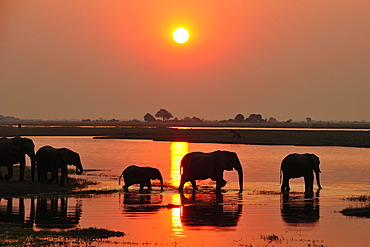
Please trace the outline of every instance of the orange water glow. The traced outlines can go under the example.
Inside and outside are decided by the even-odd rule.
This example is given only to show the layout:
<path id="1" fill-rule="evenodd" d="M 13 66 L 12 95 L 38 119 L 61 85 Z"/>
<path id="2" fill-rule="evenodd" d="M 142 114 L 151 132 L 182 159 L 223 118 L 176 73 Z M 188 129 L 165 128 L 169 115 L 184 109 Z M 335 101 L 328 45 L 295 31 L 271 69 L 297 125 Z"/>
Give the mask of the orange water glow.
<path id="1" fill-rule="evenodd" d="M 173 186 L 177 188 L 179 186 L 181 177 L 180 172 L 180 168 L 181 160 L 188 152 L 188 145 L 190 145 L 186 142 L 172 142 L 170 147 L 171 153 L 171 164 L 170 179 L 169 183 Z"/>

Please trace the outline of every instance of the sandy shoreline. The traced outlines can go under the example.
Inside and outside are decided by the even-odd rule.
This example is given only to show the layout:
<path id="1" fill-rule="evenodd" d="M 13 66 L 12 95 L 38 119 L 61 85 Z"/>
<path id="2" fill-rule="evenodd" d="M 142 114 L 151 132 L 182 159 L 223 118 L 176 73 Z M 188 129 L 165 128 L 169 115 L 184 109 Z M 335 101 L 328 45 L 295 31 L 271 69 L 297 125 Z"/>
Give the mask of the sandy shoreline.
<path id="1" fill-rule="evenodd" d="M 26 122 L 28 124 L 22 123 L 20 129 L 16 123 L 8 123 L 0 126 L 0 136 L 91 136 L 95 138 L 128 139 L 144 139 L 158 141 L 175 141 L 205 143 L 251 144 L 256 145 L 285 145 L 308 146 L 333 146 L 356 147 L 370 147 L 370 131 L 366 130 L 370 127 L 370 124 L 363 123 L 343 124 L 330 124 L 324 123 L 312 125 L 307 124 L 309 123 L 293 124 L 282 123 L 278 124 L 238 124 L 234 123 L 228 124 L 207 124 L 203 123 L 196 125 L 187 125 L 159 123 L 154 124 L 130 122 L 109 123 L 69 122 Z M 187 126 L 187 128 L 172 128 L 175 126 Z M 230 130 L 237 131 L 237 135 Z"/>

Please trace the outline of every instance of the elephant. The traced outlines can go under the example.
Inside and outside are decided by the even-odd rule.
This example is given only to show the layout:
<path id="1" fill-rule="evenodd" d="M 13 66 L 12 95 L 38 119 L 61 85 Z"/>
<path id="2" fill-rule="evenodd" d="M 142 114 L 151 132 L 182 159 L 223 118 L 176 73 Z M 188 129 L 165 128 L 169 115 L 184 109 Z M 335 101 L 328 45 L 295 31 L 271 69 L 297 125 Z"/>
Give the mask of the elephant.
<path id="1" fill-rule="evenodd" d="M 223 178 L 223 171 L 228 170 L 230 171 L 234 169 L 237 170 L 239 178 L 239 185 L 240 193 L 243 189 L 243 171 L 242 166 L 236 153 L 228 151 L 219 151 L 211 152 L 212 153 L 195 152 L 189 153 L 184 156 L 181 161 L 181 165 L 182 171 L 180 184 L 179 189 L 180 193 L 183 192 L 184 184 L 188 181 L 190 181 L 192 185 L 194 191 L 198 189 L 196 185 L 196 180 L 202 180 L 210 178 L 216 182 L 216 191 L 220 190 L 222 187 L 226 185 L 226 181 Z"/>
<path id="2" fill-rule="evenodd" d="M 161 191 L 163 191 L 163 179 L 161 173 L 158 169 L 150 167 L 141 167 L 133 165 L 132 165 L 124 169 L 119 178 L 119 184 L 120 186 L 121 177 L 123 177 L 125 184 L 125 185 L 121 187 L 125 190 L 123 191 L 128 191 L 128 187 L 134 184 L 140 184 L 140 189 L 138 190 L 142 192 L 145 185 L 147 186 L 148 190 L 152 190 L 150 179 L 159 179 L 161 184 Z"/>
<path id="3" fill-rule="evenodd" d="M 58 184 L 58 169 L 61 168 L 61 179 L 60 183 L 63 187 L 64 183 L 66 179 L 69 186 L 67 165 L 72 165 L 76 166 L 76 174 L 80 175 L 83 173 L 83 169 L 80 158 L 79 154 L 69 149 L 65 148 L 56 148 L 49 146 L 42 146 L 37 152 L 35 161 L 37 169 L 38 177 L 38 182 L 46 182 L 51 183 L 55 180 Z M 47 179 L 47 173 L 51 171 L 51 179 Z"/>
<path id="4" fill-rule="evenodd" d="M 280 178 L 283 177 L 282 181 L 281 190 L 284 193 L 290 191 L 289 183 L 289 179 L 294 178 L 304 177 L 305 185 L 305 193 L 313 194 L 314 172 L 316 175 L 316 179 L 318 188 L 322 189 L 320 182 L 320 174 L 321 172 L 319 166 L 320 162 L 319 158 L 314 154 L 308 154 L 310 153 L 303 154 L 299 154 L 293 153 L 285 157 L 281 163 Z"/>
<path id="5" fill-rule="evenodd" d="M 19 181 L 24 181 L 24 174 L 26 161 L 25 157 L 26 153 L 28 155 L 31 161 L 31 165 L 32 181 L 34 181 L 35 165 L 35 157 L 34 144 L 32 140 L 28 138 L 14 137 L 16 138 L 9 138 L 0 138 L 0 166 L 7 166 L 8 173 L 3 177 L 0 171 L 0 180 L 4 179 L 9 180 L 13 175 L 13 164 L 20 163 L 20 168 Z"/>

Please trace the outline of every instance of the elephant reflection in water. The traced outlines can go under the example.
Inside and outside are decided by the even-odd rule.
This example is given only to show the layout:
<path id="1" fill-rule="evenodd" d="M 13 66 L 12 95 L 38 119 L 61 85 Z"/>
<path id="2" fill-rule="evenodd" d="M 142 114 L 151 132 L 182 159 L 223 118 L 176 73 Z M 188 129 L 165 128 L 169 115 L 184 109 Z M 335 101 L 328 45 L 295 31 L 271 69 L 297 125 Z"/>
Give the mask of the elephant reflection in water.
<path id="1" fill-rule="evenodd" d="M 123 200 L 122 209 L 125 213 L 134 215 L 137 213 L 151 213 L 159 211 L 160 208 L 164 208 L 163 207 L 159 205 L 163 202 L 162 201 L 163 196 L 159 194 L 152 195 L 149 193 L 145 194 L 131 193 L 126 193 L 122 195 L 124 196 Z M 120 197 L 121 199 L 121 195 L 120 193 Z"/>
<path id="2" fill-rule="evenodd" d="M 77 201 L 75 207 L 68 207 L 68 199 L 64 198 L 44 199 L 38 198 L 35 206 L 35 199 L 29 199 L 30 207 L 29 205 L 30 211 L 29 216 L 26 217 L 24 198 L 19 198 L 17 203 L 15 198 L 8 198 L 5 206 L 3 203 L 4 199 L 0 199 L 0 222 L 12 223 L 16 223 L 26 227 L 32 228 L 35 222 L 36 227 L 48 229 L 54 228 L 61 229 L 69 229 L 77 227 L 81 214 L 81 210 L 82 206 L 80 202 Z"/>
<path id="3" fill-rule="evenodd" d="M 302 224 L 310 224 L 317 223 L 320 217 L 319 194 L 317 191 L 316 197 L 293 196 L 289 196 L 289 194 L 282 195 L 281 206 L 281 215 L 284 221 L 289 224 L 293 225 Z"/>
<path id="4" fill-rule="evenodd" d="M 181 220 L 184 225 L 191 226 L 214 226 L 223 227 L 236 226 L 239 219 L 242 213 L 242 203 L 239 203 L 241 199 L 239 195 L 232 199 L 230 203 L 225 201 L 222 194 L 218 192 L 214 194 L 197 194 L 193 193 L 192 197 L 188 198 L 181 194 Z"/>
<path id="5" fill-rule="evenodd" d="M 35 222 L 37 227 L 47 229 L 55 228 L 60 229 L 70 229 L 78 226 L 81 215 L 82 209 L 82 205 L 80 201 L 76 201 L 76 206 L 72 207 L 68 207 L 68 198 L 64 198 L 44 199 L 38 198 L 37 201 L 36 213 Z"/>
<path id="6" fill-rule="evenodd" d="M 0 222 L 9 223 L 14 223 L 22 225 L 24 227 L 32 227 L 33 223 L 30 219 L 26 219 L 25 208 L 24 198 L 7 198 L 5 199 L 0 199 Z"/>

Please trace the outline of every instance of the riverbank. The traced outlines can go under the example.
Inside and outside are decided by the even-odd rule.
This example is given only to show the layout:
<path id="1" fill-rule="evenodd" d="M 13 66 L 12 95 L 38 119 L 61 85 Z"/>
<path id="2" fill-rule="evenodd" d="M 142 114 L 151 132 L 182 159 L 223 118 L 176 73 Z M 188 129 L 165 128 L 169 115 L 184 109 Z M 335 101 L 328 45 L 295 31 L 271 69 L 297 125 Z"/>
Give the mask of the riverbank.
<path id="1" fill-rule="evenodd" d="M 15 122 L 0 125 L 0 136 L 92 136 L 96 138 L 127 139 L 145 139 L 157 141 L 177 141 L 186 142 L 209 143 L 245 144 L 262 145 L 285 145 L 308 146 L 334 146 L 357 147 L 370 147 L 370 124 L 366 123 L 265 123 L 258 124 L 242 123 L 211 123 L 187 124 L 165 123 L 119 122 L 115 123 L 101 122 L 24 122 L 19 126 Z"/>

